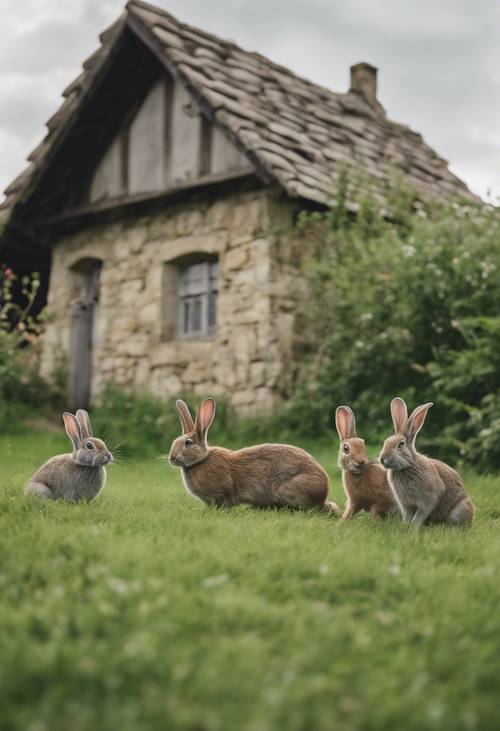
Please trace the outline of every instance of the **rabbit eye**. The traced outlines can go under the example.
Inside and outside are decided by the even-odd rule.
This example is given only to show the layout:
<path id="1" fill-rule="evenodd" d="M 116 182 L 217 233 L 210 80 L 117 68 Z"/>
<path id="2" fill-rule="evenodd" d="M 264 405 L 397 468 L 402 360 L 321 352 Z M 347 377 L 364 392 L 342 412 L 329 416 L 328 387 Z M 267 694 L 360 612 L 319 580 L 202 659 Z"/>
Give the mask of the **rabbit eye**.
<path id="1" fill-rule="evenodd" d="M 186 439 L 185 442 L 185 446 L 187 447 L 191 447 L 193 445 L 193 441 L 190 439 Z"/>
<path id="2" fill-rule="evenodd" d="M 94 446 L 92 442 L 87 442 L 85 446 L 86 446 L 86 448 L 90 450 L 95 448 L 94 447 Z"/>
<path id="3" fill-rule="evenodd" d="M 345 454 L 349 454 L 350 450 L 349 446 L 346 444 L 343 445 L 343 450 Z"/>
<path id="4" fill-rule="evenodd" d="M 398 445 L 398 448 L 401 448 L 405 446 L 405 441 L 403 440 L 401 440 Z"/>

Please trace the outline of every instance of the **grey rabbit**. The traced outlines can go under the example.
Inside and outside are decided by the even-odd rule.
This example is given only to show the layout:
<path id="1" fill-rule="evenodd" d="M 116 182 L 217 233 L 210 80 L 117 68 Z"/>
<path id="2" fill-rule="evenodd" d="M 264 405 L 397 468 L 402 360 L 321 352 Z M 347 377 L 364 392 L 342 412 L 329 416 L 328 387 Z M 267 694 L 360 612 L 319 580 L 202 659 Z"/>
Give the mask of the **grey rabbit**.
<path id="1" fill-rule="evenodd" d="M 474 506 L 467 493 L 460 475 L 445 463 L 418 453 L 415 447 L 415 439 L 425 420 L 428 411 L 433 403 L 428 403 L 415 408 L 409 418 L 405 402 L 400 398 L 394 398 L 391 403 L 391 413 L 396 434 L 386 439 L 379 460 L 388 471 L 388 479 L 405 522 L 418 529 L 424 522 L 435 523 L 446 523 L 454 525 L 470 525 L 473 521 L 475 511 Z"/>
<path id="2" fill-rule="evenodd" d="M 65 411 L 63 418 L 66 431 L 73 444 L 73 453 L 58 455 L 49 460 L 34 474 L 25 487 L 25 495 L 35 495 L 43 499 L 62 500 L 73 503 L 91 501 L 101 492 L 106 480 L 106 466 L 113 462 L 113 456 L 101 439 L 93 437 L 89 416 L 85 410 L 79 409 L 74 415 Z"/>

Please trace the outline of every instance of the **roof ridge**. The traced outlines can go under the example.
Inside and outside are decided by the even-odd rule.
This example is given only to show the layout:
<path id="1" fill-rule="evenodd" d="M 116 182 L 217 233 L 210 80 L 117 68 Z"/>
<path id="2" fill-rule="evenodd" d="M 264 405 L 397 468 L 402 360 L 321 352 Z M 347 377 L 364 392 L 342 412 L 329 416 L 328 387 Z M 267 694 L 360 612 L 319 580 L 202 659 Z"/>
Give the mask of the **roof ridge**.
<path id="1" fill-rule="evenodd" d="M 125 6 L 127 10 L 135 5 L 150 12 L 162 15 L 182 29 L 193 31 L 200 36 L 218 44 L 223 44 L 236 50 L 247 56 L 250 56 L 260 61 L 267 66 L 281 72 L 317 89 L 321 89 L 329 95 L 342 96 L 346 96 L 351 92 L 337 92 L 304 76 L 258 52 L 244 48 L 235 41 L 215 35 L 196 26 L 180 21 L 173 15 L 167 11 L 144 0 L 128 0 Z"/>

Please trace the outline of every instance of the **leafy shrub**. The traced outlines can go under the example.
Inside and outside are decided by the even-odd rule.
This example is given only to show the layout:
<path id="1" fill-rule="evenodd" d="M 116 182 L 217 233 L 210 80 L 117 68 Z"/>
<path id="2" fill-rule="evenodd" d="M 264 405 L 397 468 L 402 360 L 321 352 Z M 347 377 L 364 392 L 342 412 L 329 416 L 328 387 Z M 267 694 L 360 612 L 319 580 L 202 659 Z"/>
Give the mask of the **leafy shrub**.
<path id="1" fill-rule="evenodd" d="M 457 325 L 462 333 L 465 348 L 445 350 L 440 361 L 430 363 L 428 369 L 437 390 L 443 392 L 443 399 L 454 416 L 454 420 L 445 431 L 445 437 L 460 447 L 461 454 L 470 463 L 483 471 L 496 470 L 500 468 L 500 395 L 500 316 L 479 316 L 466 318 Z"/>
<path id="2" fill-rule="evenodd" d="M 304 268 L 310 294 L 302 309 L 299 346 L 305 359 L 298 390 L 288 410 L 289 421 L 300 432 L 309 434 L 331 428 L 334 405 L 349 402 L 357 412 L 361 431 L 385 435 L 391 428 L 388 407 L 390 398 L 397 394 L 407 398 L 410 406 L 430 400 L 436 403 L 423 436 L 437 446 L 433 452 L 448 456 L 460 454 L 484 469 L 500 467 L 500 458 L 493 445 L 500 431 L 500 294 L 500 210 L 484 205 L 418 206 L 410 195 L 403 191 L 392 202 L 392 218 L 381 215 L 372 200 L 363 200 L 356 218 L 346 216 L 340 204 L 325 214 L 303 215 L 299 224 L 314 253 Z"/>
<path id="3" fill-rule="evenodd" d="M 39 277 L 36 273 L 19 279 L 11 269 L 2 265 L 0 272 L 0 424 L 12 426 L 33 407 L 38 408 L 47 396 L 47 389 L 39 377 L 39 365 L 42 325 L 32 317 L 31 312 L 40 284 Z"/>

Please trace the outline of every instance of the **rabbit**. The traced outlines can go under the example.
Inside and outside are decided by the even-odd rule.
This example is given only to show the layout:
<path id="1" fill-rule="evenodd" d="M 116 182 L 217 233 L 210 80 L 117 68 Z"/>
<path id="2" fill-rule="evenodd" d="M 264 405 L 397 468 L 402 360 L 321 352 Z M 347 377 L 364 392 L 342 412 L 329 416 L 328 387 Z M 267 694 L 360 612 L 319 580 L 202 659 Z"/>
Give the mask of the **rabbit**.
<path id="1" fill-rule="evenodd" d="M 387 479 L 387 471 L 378 463 L 369 461 L 366 454 L 364 440 L 357 437 L 354 412 L 347 406 L 339 406 L 336 410 L 335 418 L 337 430 L 340 440 L 338 464 L 342 471 L 342 480 L 347 499 L 342 521 L 349 519 L 362 509 L 376 517 L 385 517 L 391 512 L 397 509 L 395 499 Z"/>
<path id="2" fill-rule="evenodd" d="M 74 415 L 65 411 L 63 418 L 66 431 L 73 444 L 73 454 L 64 454 L 56 456 L 47 461 L 34 475 L 26 485 L 25 490 L 25 495 L 36 495 L 41 498 L 54 500 L 61 499 L 71 503 L 93 500 L 100 492 L 104 486 L 106 479 L 106 471 L 105 467 L 113 462 L 113 457 L 103 441 L 93 437 L 88 413 L 80 408 Z"/>
<path id="3" fill-rule="evenodd" d="M 394 398 L 391 403 L 391 413 L 396 434 L 386 439 L 380 456 L 380 461 L 388 471 L 388 479 L 405 522 L 418 529 L 424 523 L 447 523 L 453 525 L 471 525 L 474 519 L 475 509 L 459 474 L 445 463 L 425 456 L 415 450 L 415 439 L 424 422 L 432 403 L 427 403 L 416 408 L 408 419 L 406 403 L 400 398 Z"/>
<path id="4" fill-rule="evenodd" d="M 184 484 L 188 492 L 208 505 L 230 507 L 244 503 L 261 507 L 320 508 L 329 512 L 339 514 L 339 508 L 333 503 L 328 501 L 329 481 L 326 472 L 307 452 L 294 446 L 279 444 L 263 444 L 234 451 L 219 447 L 209 447 L 207 443 L 207 433 L 214 419 L 217 402 L 212 398 L 208 398 L 200 405 L 194 422 L 185 401 L 175 401 L 184 434 L 173 441 L 169 456 L 170 464 L 181 468 Z"/>

